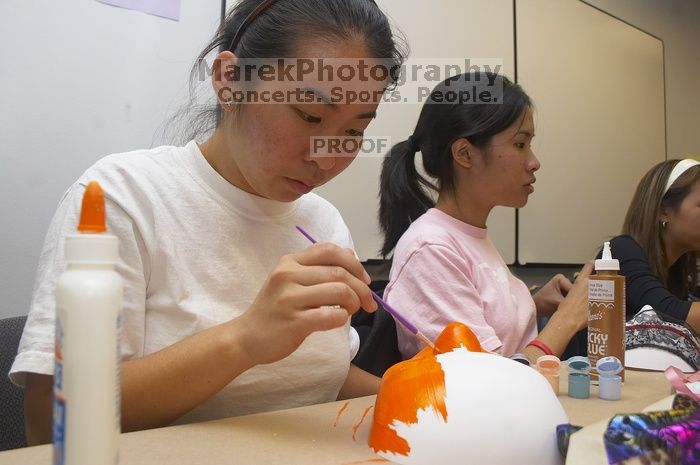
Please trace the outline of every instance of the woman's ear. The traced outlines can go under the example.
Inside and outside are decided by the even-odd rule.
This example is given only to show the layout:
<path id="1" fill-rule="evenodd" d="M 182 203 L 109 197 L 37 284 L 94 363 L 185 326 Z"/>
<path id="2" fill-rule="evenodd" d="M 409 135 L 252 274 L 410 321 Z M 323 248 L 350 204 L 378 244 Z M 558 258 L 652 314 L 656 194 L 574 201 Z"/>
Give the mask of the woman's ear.
<path id="1" fill-rule="evenodd" d="M 456 163 L 463 167 L 468 169 L 473 166 L 473 162 L 472 155 L 475 151 L 475 147 L 465 138 L 461 138 L 453 142 L 451 149 L 453 158 Z"/>
<path id="2" fill-rule="evenodd" d="M 219 53 L 213 63 L 212 70 L 212 85 L 217 96 L 219 102 L 226 111 L 232 110 L 235 102 L 233 89 L 236 82 L 236 66 L 238 59 L 235 54 L 229 51 Z"/>

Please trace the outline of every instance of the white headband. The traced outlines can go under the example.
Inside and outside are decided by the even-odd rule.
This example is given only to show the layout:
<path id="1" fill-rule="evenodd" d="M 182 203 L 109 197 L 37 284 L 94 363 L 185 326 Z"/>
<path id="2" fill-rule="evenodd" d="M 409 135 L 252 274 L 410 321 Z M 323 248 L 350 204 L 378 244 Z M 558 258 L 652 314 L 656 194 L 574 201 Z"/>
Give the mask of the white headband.
<path id="1" fill-rule="evenodd" d="M 696 165 L 700 165 L 700 162 L 693 159 L 684 159 L 675 165 L 667 181 L 666 186 L 664 191 L 664 195 L 668 192 L 673 183 L 686 171 L 690 168 Z"/>

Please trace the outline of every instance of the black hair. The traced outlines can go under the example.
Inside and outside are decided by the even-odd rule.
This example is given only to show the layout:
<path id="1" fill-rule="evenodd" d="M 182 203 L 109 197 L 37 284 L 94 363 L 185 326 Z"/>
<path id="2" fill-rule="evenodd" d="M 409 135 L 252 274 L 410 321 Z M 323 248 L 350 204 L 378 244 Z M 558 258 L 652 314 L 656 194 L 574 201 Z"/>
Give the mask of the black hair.
<path id="1" fill-rule="evenodd" d="M 473 145 L 486 153 L 493 136 L 505 130 L 517 121 L 532 104 L 530 98 L 519 85 L 512 83 L 507 77 L 487 72 L 472 72 L 451 77 L 436 86 L 423 106 L 413 134 L 409 139 L 392 147 L 383 162 L 380 183 L 380 198 L 379 221 L 384 237 L 381 253 L 385 258 L 389 255 L 411 223 L 435 205 L 432 194 L 454 190 L 454 169 L 452 153 L 452 144 L 459 139 L 465 138 Z M 435 182 L 428 179 L 418 173 L 415 163 L 415 153 L 421 151 L 424 170 Z M 491 103 L 474 102 L 475 94 L 480 95 L 479 90 L 490 92 Z"/>
<path id="2" fill-rule="evenodd" d="M 211 52 L 229 50 L 241 59 L 294 58 L 303 42 L 320 41 L 336 42 L 362 39 L 372 57 L 381 59 L 387 67 L 388 80 L 387 87 L 395 85 L 398 80 L 401 67 L 409 51 L 404 38 L 393 34 L 388 18 L 372 0 L 241 0 L 228 13 L 212 39 L 198 56 L 190 74 L 190 102 L 184 113 L 192 113 L 188 140 L 209 132 L 216 127 L 221 111 L 221 105 L 197 105 L 196 86 L 201 79 L 202 69 L 206 64 L 206 58 Z"/>

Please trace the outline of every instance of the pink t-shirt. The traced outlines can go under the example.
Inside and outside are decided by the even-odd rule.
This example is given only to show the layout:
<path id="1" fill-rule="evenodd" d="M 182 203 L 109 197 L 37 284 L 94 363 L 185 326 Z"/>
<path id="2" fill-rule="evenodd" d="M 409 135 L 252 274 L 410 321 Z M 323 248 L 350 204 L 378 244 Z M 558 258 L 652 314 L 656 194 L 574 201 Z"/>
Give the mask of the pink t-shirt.
<path id="1" fill-rule="evenodd" d="M 467 325 L 477 336 L 483 348 L 509 356 L 519 351 L 537 335 L 535 305 L 527 286 L 510 272 L 499 253 L 487 235 L 487 230 L 474 227 L 433 208 L 412 223 L 395 248 L 389 283 L 383 296 L 390 305 L 406 316 L 427 337 L 434 340 L 449 322 L 458 321 Z M 399 348 L 404 358 L 410 358 L 422 348 L 422 343 L 397 322 Z"/>

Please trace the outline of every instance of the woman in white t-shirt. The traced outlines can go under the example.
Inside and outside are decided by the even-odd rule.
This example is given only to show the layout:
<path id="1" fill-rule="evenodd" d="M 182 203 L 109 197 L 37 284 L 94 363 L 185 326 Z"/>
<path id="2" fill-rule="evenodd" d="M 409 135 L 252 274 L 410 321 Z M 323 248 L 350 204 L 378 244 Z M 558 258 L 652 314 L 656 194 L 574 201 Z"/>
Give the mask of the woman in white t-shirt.
<path id="1" fill-rule="evenodd" d="M 389 282 L 384 297 L 391 305 L 409 312 L 413 323 L 429 338 L 435 338 L 448 322 L 459 321 L 468 325 L 477 336 L 483 348 L 509 356 L 522 352 L 532 361 L 544 354 L 561 355 L 573 335 L 587 325 L 586 279 L 573 284 L 562 275 L 557 275 L 532 298 L 524 283 L 512 275 L 488 236 L 486 226 L 488 216 L 495 206 L 523 208 L 534 189 L 535 173 L 541 165 L 529 146 L 535 132 L 530 98 L 519 86 L 496 74 L 473 72 L 452 77 L 437 86 L 423 107 L 413 135 L 408 140 L 394 146 L 384 162 L 381 178 L 380 222 L 384 232 L 383 255 L 394 252 Z M 404 357 L 410 357 L 420 349 L 414 338 L 397 324 L 399 347 Z M 429 178 L 425 178 L 416 171 L 415 153 L 422 152 L 422 164 Z M 536 315 L 550 315 L 548 323 L 538 335 Z M 437 201 L 426 191 L 425 186 L 437 194 Z M 591 272 L 588 264 L 584 269 L 584 277 Z"/>
<path id="2" fill-rule="evenodd" d="M 404 54 L 394 38 L 386 17 L 373 0 L 243 0 L 234 7 L 194 67 L 213 52 L 212 85 L 217 98 L 208 114 L 216 119 L 213 134 L 201 143 L 111 155 L 94 164 L 66 193 L 52 221 L 42 253 L 28 321 L 10 377 L 25 388 L 25 412 L 29 444 L 45 443 L 51 439 L 51 406 L 56 277 L 63 271 L 63 238 L 75 229 L 81 196 L 89 180 L 96 179 L 105 191 L 108 230 L 120 238 L 120 258 L 116 268 L 125 282 L 122 342 L 122 427 L 125 431 L 310 404 L 377 392 L 378 379 L 349 364 L 357 347 L 357 336 L 349 329 L 348 316 L 361 308 L 376 309 L 367 284 L 371 281 L 353 252 L 349 231 L 334 207 L 310 191 L 335 177 L 351 163 L 356 153 L 330 152 L 311 143 L 317 138 L 341 139 L 360 136 L 374 116 L 383 91 L 395 82 Z M 333 72 L 343 66 L 347 69 L 370 66 L 379 73 L 357 73 L 352 80 Z M 311 246 L 293 227 L 301 224 L 322 243 Z M 353 105 L 344 98 L 362 91 L 373 98 Z"/>

